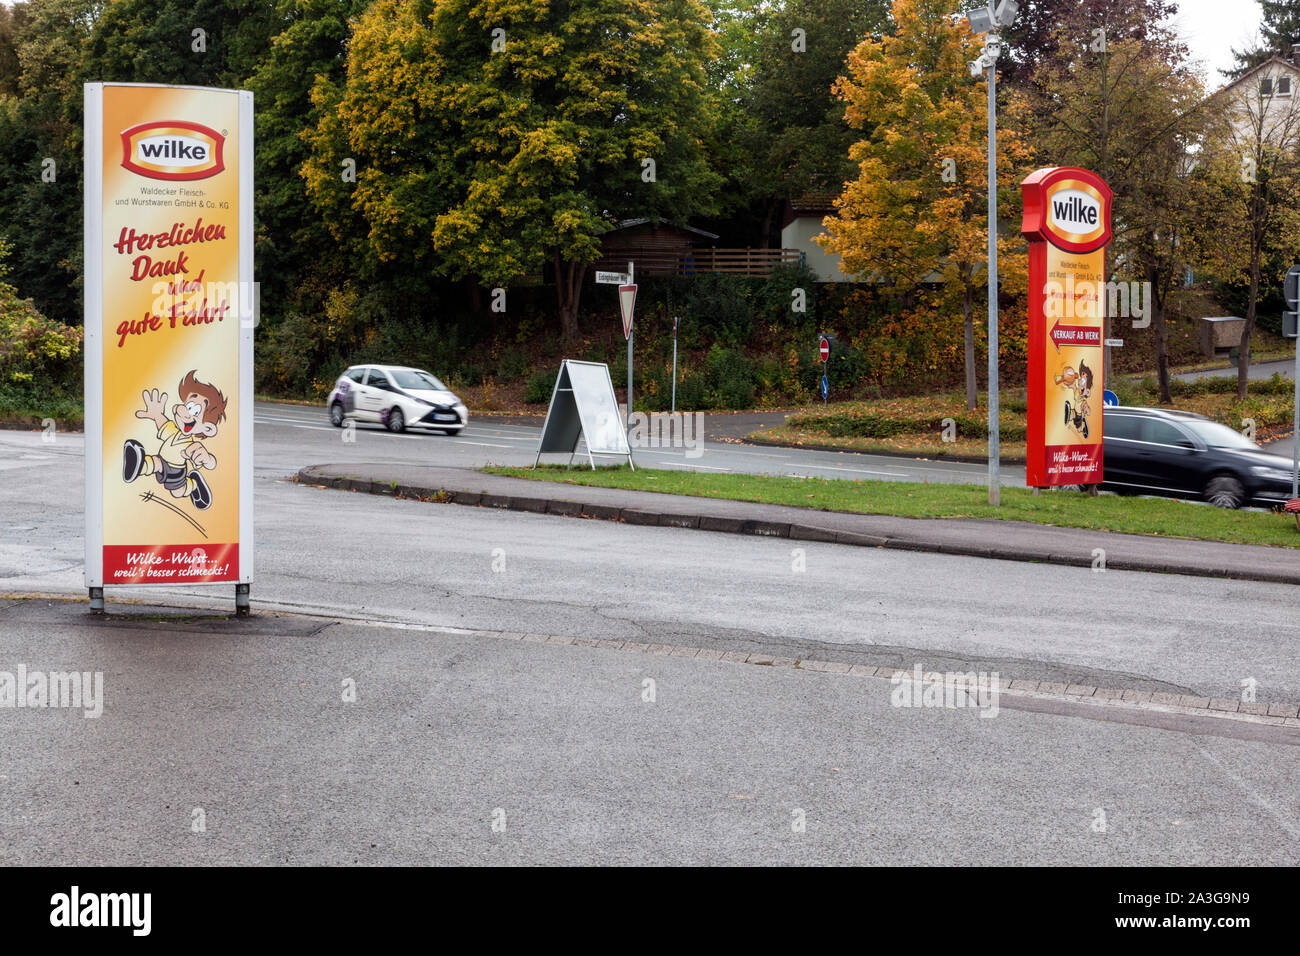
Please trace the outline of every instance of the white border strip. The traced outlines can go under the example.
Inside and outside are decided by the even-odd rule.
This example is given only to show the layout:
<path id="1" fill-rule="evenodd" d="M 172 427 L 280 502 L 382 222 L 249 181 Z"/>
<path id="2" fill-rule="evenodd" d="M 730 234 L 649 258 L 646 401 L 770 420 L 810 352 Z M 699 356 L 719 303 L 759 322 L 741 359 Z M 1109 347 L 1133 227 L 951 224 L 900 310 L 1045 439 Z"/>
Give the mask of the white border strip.
<path id="1" fill-rule="evenodd" d="M 239 504 L 239 583 L 251 583 L 253 579 L 254 553 L 254 413 L 253 362 L 256 309 L 251 316 L 241 314 L 239 344 L 239 443 L 240 447 Z M 239 272 L 241 302 L 257 302 L 254 293 L 254 125 L 253 92 L 239 90 Z"/>
<path id="2" fill-rule="evenodd" d="M 84 381 L 83 401 L 85 485 L 85 579 L 87 588 L 103 587 L 103 459 L 103 417 L 102 250 L 103 215 L 103 83 L 85 83 L 84 88 L 84 134 L 83 157 L 84 197 L 83 219 Z"/>

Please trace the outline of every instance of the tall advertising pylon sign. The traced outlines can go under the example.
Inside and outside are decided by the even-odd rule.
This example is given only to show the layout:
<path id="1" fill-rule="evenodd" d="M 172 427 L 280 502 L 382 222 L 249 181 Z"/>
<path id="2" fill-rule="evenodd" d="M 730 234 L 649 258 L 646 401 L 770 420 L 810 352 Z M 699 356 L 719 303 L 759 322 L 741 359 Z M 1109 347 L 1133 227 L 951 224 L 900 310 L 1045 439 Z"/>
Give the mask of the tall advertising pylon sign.
<path id="1" fill-rule="evenodd" d="M 253 568 L 253 441 L 252 364 L 256 304 L 253 277 L 253 100 L 246 91 L 138 84 L 86 83 L 84 164 L 86 581 L 94 609 L 102 610 L 104 586 L 235 583 L 237 608 L 246 609 Z"/>
<path id="2" fill-rule="evenodd" d="M 1028 344 L 1027 487 L 1100 483 L 1103 473 L 1103 426 L 1102 417 L 1105 266 L 1104 249 L 1111 237 L 1112 190 L 1093 172 L 1073 167 L 1053 167 L 1036 170 L 1022 182 L 1023 212 L 1022 233 L 1029 241 L 1029 315 Z"/>

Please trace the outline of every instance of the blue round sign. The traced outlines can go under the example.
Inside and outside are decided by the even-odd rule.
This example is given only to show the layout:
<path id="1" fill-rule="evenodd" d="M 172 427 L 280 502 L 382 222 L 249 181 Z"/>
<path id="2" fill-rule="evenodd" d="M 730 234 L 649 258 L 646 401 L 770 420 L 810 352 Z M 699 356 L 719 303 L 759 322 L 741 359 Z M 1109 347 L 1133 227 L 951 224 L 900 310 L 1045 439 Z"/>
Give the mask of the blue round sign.
<path id="1" fill-rule="evenodd" d="M 1117 406 L 1120 404 L 1117 396 L 1112 390 L 1103 390 L 1103 406 Z"/>

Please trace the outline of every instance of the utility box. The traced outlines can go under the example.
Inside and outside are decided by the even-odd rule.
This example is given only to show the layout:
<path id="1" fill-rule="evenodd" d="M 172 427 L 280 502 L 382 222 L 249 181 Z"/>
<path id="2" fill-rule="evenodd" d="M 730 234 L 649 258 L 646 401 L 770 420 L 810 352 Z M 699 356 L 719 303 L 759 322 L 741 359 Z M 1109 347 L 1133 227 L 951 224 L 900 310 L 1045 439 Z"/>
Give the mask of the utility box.
<path id="1" fill-rule="evenodd" d="M 1199 320 L 1200 346 L 1203 354 L 1211 358 L 1225 357 L 1231 349 L 1236 348 L 1239 344 L 1245 320 L 1239 317 L 1206 317 Z"/>

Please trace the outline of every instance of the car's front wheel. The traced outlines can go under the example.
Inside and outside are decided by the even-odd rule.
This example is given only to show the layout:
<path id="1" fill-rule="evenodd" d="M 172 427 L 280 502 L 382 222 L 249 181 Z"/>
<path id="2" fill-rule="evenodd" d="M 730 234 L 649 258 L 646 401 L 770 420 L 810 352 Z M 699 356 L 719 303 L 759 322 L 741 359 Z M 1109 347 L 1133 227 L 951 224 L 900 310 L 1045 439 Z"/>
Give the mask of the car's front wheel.
<path id="1" fill-rule="evenodd" d="M 342 427 L 344 422 L 344 412 L 341 402 L 335 401 L 330 408 L 329 415 L 331 424 L 337 427 Z"/>
<path id="2" fill-rule="evenodd" d="M 388 413 L 386 424 L 388 429 L 392 432 L 399 433 L 405 430 L 405 425 L 404 416 L 400 408 L 394 407 Z"/>
<path id="3" fill-rule="evenodd" d="M 1237 509 L 1244 503 L 1245 493 L 1243 486 L 1236 478 L 1226 475 L 1219 475 L 1210 480 L 1205 489 L 1205 498 L 1214 506 L 1227 509 Z"/>

